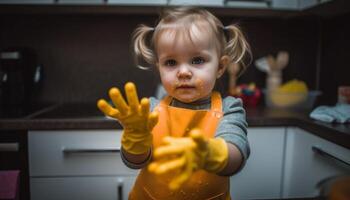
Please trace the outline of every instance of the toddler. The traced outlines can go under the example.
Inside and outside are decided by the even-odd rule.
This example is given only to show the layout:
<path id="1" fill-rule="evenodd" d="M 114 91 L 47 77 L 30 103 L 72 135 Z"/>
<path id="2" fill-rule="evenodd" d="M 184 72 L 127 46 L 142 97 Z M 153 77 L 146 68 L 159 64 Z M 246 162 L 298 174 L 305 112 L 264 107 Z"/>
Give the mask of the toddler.
<path id="1" fill-rule="evenodd" d="M 116 119 L 122 124 L 123 128 L 121 157 L 126 165 L 135 169 L 141 169 L 128 199 L 136 200 L 161 199 L 171 200 L 192 199 L 230 199 L 229 188 L 229 177 L 242 169 L 250 153 L 249 144 L 247 140 L 247 124 L 241 100 L 230 97 L 222 98 L 218 92 L 213 91 L 216 82 L 226 70 L 227 66 L 238 63 L 242 66 L 241 73 L 245 67 L 243 61 L 246 55 L 250 55 L 249 45 L 238 27 L 234 25 L 224 26 L 215 16 L 203 9 L 184 7 L 167 9 L 161 16 L 160 20 L 154 28 L 142 25 L 137 28 L 133 35 L 133 44 L 136 60 L 142 59 L 148 63 L 155 66 L 159 72 L 162 84 L 169 95 L 160 100 L 152 97 L 139 100 L 134 83 L 125 84 L 126 101 L 123 97 L 119 89 L 115 88 L 110 89 L 109 95 L 115 107 L 102 100 L 97 101 L 99 109 L 107 115 Z"/>

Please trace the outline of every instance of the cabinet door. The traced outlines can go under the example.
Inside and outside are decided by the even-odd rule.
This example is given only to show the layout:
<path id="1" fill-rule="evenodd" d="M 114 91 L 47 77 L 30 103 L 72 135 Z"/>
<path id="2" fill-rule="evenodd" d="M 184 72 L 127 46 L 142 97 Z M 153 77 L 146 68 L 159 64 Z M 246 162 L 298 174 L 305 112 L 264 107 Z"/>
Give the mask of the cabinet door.
<path id="1" fill-rule="evenodd" d="M 286 155 L 283 194 L 283 198 L 313 197 L 319 194 L 317 184 L 321 181 L 327 178 L 343 174 L 349 174 L 349 168 L 340 162 L 323 155 L 313 150 L 316 146 L 317 149 L 333 156 L 350 164 L 350 150 L 318 137 L 310 133 L 298 128 L 288 128 L 287 133 Z"/>
<path id="2" fill-rule="evenodd" d="M 279 198 L 280 196 L 281 184 L 284 142 L 285 142 L 285 128 L 279 127 L 274 128 L 248 128 L 248 137 L 251 149 L 251 153 L 245 167 L 236 175 L 231 178 L 231 191 L 232 199 L 238 200 L 240 199 Z"/>
<path id="3" fill-rule="evenodd" d="M 128 195 L 134 183 L 136 176 L 116 176 L 114 177 L 63 177 L 41 178 L 31 178 L 30 182 L 31 186 L 31 200 L 46 200 L 48 199 L 53 200 L 75 200 L 79 199 L 86 200 L 128 200 Z"/>
<path id="4" fill-rule="evenodd" d="M 138 171 L 126 167 L 121 158 L 120 153 L 120 146 L 121 130 L 61 130 L 57 131 L 29 131 L 28 136 L 30 177 L 57 176 L 79 176 L 92 175 L 99 176 L 103 175 L 107 176 L 116 175 L 135 175 Z"/>

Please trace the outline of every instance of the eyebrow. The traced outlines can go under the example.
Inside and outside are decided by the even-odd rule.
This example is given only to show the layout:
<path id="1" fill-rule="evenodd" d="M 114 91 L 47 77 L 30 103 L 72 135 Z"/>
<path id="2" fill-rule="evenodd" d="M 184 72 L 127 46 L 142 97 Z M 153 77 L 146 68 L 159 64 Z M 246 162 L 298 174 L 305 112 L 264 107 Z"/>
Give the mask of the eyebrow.
<path id="1" fill-rule="evenodd" d="M 208 58 L 211 54 L 206 50 L 204 50 L 202 51 L 191 52 L 190 55 L 190 56 L 203 55 L 208 56 Z M 168 54 L 170 55 L 166 55 L 158 58 L 161 60 L 162 58 L 162 60 L 176 57 L 176 54 Z"/>

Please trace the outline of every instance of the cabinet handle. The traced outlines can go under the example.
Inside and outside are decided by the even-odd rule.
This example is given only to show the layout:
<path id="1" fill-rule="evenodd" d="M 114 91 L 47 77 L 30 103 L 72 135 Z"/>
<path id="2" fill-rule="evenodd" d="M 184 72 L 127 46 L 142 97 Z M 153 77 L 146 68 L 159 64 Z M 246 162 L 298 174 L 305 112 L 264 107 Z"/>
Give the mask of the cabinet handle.
<path id="1" fill-rule="evenodd" d="M 117 191 L 117 200 L 123 200 L 123 180 L 119 178 L 117 182 L 118 182 Z"/>
<path id="2" fill-rule="evenodd" d="M 0 152 L 18 152 L 19 150 L 19 143 L 0 143 Z"/>
<path id="3" fill-rule="evenodd" d="M 97 149 L 87 148 L 67 148 L 63 147 L 62 150 L 63 153 L 66 154 L 73 154 L 90 153 L 119 153 L 121 151 L 120 148 L 101 148 Z"/>
<path id="4" fill-rule="evenodd" d="M 336 163 L 338 163 L 344 165 L 348 168 L 350 169 L 350 163 L 346 161 L 342 160 L 344 159 L 339 158 L 336 156 L 316 146 L 312 146 L 312 150 L 316 153 L 323 157 Z"/>

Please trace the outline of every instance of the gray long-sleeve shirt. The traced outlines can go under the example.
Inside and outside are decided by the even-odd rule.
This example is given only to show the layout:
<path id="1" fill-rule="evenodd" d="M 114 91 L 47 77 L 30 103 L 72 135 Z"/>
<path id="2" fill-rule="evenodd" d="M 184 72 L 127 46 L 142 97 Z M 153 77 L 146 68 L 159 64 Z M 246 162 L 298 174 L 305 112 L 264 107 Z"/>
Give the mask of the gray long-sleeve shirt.
<path id="1" fill-rule="evenodd" d="M 244 166 L 250 154 L 250 148 L 249 143 L 247 137 L 247 127 L 248 125 L 246 121 L 245 111 L 242 106 L 242 102 L 241 99 L 235 98 L 230 96 L 223 99 L 222 101 L 223 117 L 219 123 L 218 127 L 214 136 L 223 138 L 226 142 L 230 143 L 236 146 L 242 154 L 243 162 L 238 171 L 240 171 Z M 172 106 L 185 108 L 197 110 L 200 109 L 209 109 L 211 105 L 210 99 L 204 101 L 188 104 L 182 103 L 178 101 L 173 100 L 171 104 Z M 136 164 L 132 163 L 125 159 L 122 152 L 121 156 L 124 163 L 130 168 L 137 169 L 145 167 L 151 158 L 151 155 L 145 162 Z M 158 105 L 160 101 L 152 96 L 150 99 L 150 107 L 152 111 Z"/>

